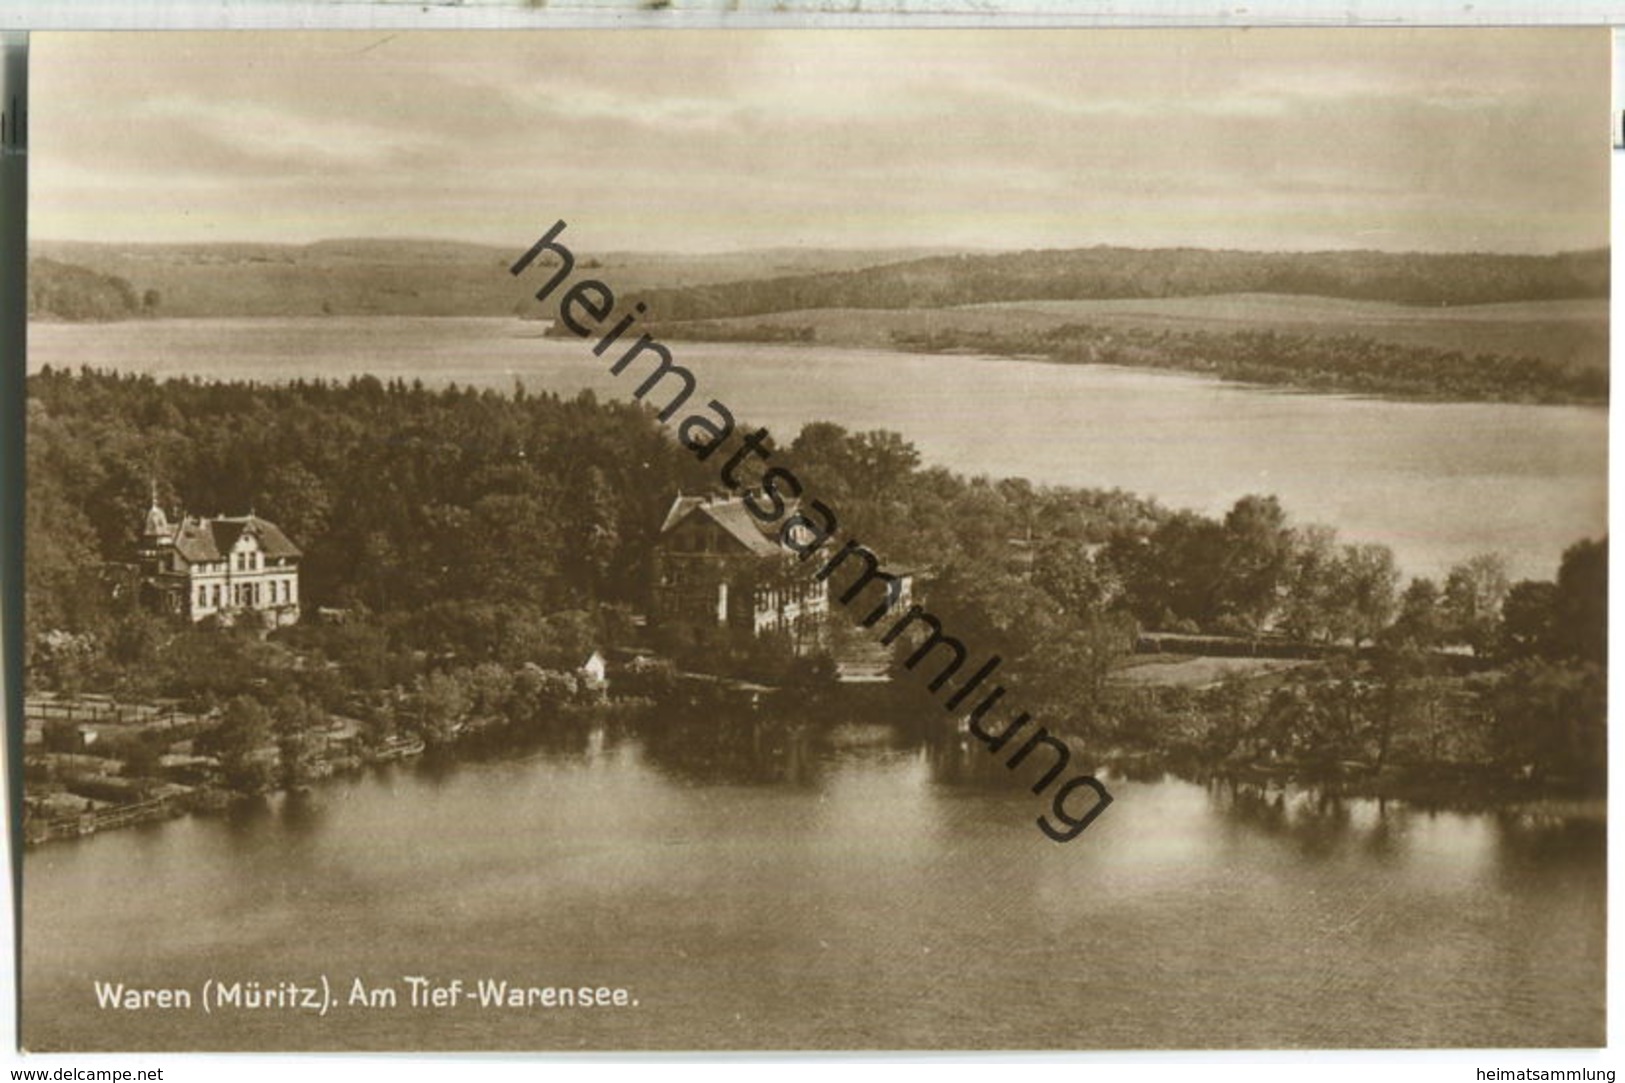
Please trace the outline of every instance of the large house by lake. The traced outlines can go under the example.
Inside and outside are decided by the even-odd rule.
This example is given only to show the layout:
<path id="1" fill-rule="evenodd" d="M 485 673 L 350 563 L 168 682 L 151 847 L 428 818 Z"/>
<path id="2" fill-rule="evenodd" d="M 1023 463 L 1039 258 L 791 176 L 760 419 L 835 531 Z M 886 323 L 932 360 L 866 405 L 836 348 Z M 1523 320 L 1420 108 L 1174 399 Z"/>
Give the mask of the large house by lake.
<path id="1" fill-rule="evenodd" d="M 691 496 L 677 495 L 662 525 L 654 553 L 651 617 L 657 624 L 691 634 L 719 628 L 760 636 L 773 632 L 787 633 L 800 646 L 816 641 L 829 614 L 828 581 L 815 578 L 797 559 L 794 550 L 782 543 L 773 524 L 759 521 L 739 496 Z"/>
<path id="2" fill-rule="evenodd" d="M 292 624 L 299 616 L 299 561 L 302 554 L 277 525 L 255 515 L 206 518 L 182 514 L 173 523 L 154 500 L 146 514 L 137 556 L 142 597 L 160 609 L 198 622 L 213 615 L 229 621 L 251 613 L 270 626 Z"/>

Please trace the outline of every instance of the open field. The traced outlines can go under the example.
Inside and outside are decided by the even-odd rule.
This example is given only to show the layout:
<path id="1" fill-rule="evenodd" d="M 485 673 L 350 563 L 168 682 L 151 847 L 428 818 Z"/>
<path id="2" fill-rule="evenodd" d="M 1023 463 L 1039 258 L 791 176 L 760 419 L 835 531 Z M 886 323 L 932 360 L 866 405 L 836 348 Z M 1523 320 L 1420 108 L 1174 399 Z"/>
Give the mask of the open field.
<path id="1" fill-rule="evenodd" d="M 1032 333 L 1077 323 L 1188 333 L 1199 332 L 1276 331 L 1330 337 L 1355 335 L 1386 343 L 1458 351 L 1470 355 L 1485 353 L 1533 357 L 1575 367 L 1606 371 L 1608 364 L 1608 301 L 1595 298 L 1443 307 L 1426 307 L 1300 295 L 1233 294 L 1212 296 L 1121 300 L 1025 301 L 933 309 L 828 309 L 795 311 L 663 327 L 671 337 L 705 338 L 719 329 L 725 337 L 751 338 L 753 329 L 811 329 L 813 342 L 832 346 L 882 348 L 894 347 L 894 337 L 945 333 Z"/>
<path id="2" fill-rule="evenodd" d="M 1275 331 L 1333 336 L 1356 335 L 1396 344 L 1483 353 L 1538 357 L 1559 363 L 1606 370 L 1608 365 L 1608 300 L 1576 299 L 1433 307 L 1307 296 L 1241 294 L 1144 300 L 1025 302 L 975 307 L 1006 313 L 1039 313 L 1062 322 L 1136 326 L 1187 332 Z"/>

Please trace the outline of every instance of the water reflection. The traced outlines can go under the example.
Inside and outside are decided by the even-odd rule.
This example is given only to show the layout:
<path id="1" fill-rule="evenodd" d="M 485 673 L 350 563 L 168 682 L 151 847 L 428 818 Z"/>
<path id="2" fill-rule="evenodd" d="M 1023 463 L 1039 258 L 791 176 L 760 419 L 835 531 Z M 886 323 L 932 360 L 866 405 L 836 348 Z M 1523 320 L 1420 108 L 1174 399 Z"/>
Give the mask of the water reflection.
<path id="1" fill-rule="evenodd" d="M 1514 811 L 1503 811 L 1488 815 L 1494 834 L 1495 876 L 1503 886 L 1517 886 L 1535 878 L 1564 881 L 1571 887 L 1596 887 L 1600 892 L 1606 881 L 1606 822 L 1602 815 L 1567 818 Z"/>
<path id="2" fill-rule="evenodd" d="M 587 770 L 647 772 L 685 789 L 725 786 L 784 788 L 818 794 L 830 791 L 842 771 L 905 761 L 921 767 L 898 777 L 900 786 L 984 796 L 1009 807 L 1022 823 L 1043 809 L 1030 800 L 1026 781 L 975 740 L 940 727 L 855 721 L 833 725 L 795 721 L 749 712 L 732 712 L 701 719 L 662 718 L 638 723 L 571 723 L 488 734 L 453 751 L 433 752 L 412 763 L 372 767 L 361 777 L 371 785 L 396 793 L 409 780 L 412 789 L 453 790 L 469 784 L 481 765 L 538 762 Z M 1357 859 L 1385 868 L 1418 858 L 1450 867 L 1493 852 L 1499 873 L 1513 880 L 1579 864 L 1600 867 L 1607 836 L 1601 815 L 1573 815 L 1563 808 L 1504 810 L 1474 815 L 1424 810 L 1387 798 L 1350 798 L 1321 788 L 1208 774 L 1197 782 L 1220 848 L 1270 842 L 1306 864 Z M 219 821 L 229 837 L 242 845 L 261 845 L 269 830 L 293 837 L 316 835 L 327 827 L 334 784 L 319 785 L 288 794 L 234 803 Z M 1097 772 L 1117 794 L 1150 794 L 1187 785 L 1162 766 L 1132 763 Z M 1131 800 L 1108 813 L 1113 820 L 1135 815 Z"/>
<path id="3" fill-rule="evenodd" d="M 281 828 L 289 834 L 303 836 L 313 835 L 321 829 L 324 818 L 324 802 L 311 790 L 306 788 L 289 792 L 283 796 L 276 811 Z"/>
<path id="4" fill-rule="evenodd" d="M 652 766 L 677 782 L 693 785 L 785 785 L 801 788 L 817 788 L 824 776 L 829 754 L 828 731 L 803 723 L 788 723 L 772 719 L 716 717 L 710 721 L 647 725 L 641 732 L 643 757 Z"/>
<path id="5" fill-rule="evenodd" d="M 1289 843 L 1298 856 L 1312 861 L 1329 859 L 1342 853 L 1353 843 L 1369 844 L 1370 837 L 1384 830 L 1388 810 L 1381 810 L 1373 827 L 1363 829 L 1356 825 L 1349 801 L 1321 790 L 1298 790 L 1232 779 L 1212 778 L 1205 784 L 1212 804 L 1228 821 L 1252 832 Z"/>
<path id="6" fill-rule="evenodd" d="M 25 872 L 25 1041 L 35 1048 L 261 1048 L 1128 1047 L 1587 1044 L 1601 1040 L 1606 887 L 1601 823 L 1548 813 L 1451 814 L 1247 780 L 1184 781 L 1147 770 L 1107 777 L 1116 804 L 1076 842 L 1058 847 L 1032 825 L 1042 806 L 1023 779 L 964 736 L 855 719 L 831 726 L 747 715 L 547 728 L 318 783 L 306 793 L 245 803 L 228 814 L 29 851 Z M 208 976 L 262 974 L 271 961 L 286 976 L 419 973 L 627 982 L 653 1006 L 634 1020 L 559 1015 L 548 1022 L 498 1015 L 357 1018 L 335 1025 L 300 1019 L 104 1019 L 86 1001 L 87 975 L 197 986 Z"/>
<path id="7" fill-rule="evenodd" d="M 261 833 L 261 827 L 273 816 L 273 797 L 260 795 L 240 798 L 227 805 L 223 812 L 223 823 L 232 837 L 242 840 L 253 838 Z"/>

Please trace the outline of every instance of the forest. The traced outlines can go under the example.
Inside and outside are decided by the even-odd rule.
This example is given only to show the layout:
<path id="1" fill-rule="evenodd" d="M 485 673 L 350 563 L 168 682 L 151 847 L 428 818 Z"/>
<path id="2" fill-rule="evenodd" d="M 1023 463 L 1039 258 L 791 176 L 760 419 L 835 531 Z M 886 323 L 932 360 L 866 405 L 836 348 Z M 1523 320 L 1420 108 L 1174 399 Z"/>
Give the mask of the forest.
<path id="1" fill-rule="evenodd" d="M 1602 250 L 1543 256 L 1356 251 L 1291 253 L 1192 249 L 1132 249 L 1101 246 L 1093 248 L 932 257 L 854 270 L 648 291 L 641 295 L 655 320 L 675 322 L 826 308 L 885 309 L 928 308 L 1015 301 L 1147 298 L 1246 293 L 1295 294 L 1437 306 L 1608 296 L 1608 253 Z"/>
<path id="2" fill-rule="evenodd" d="M 867 310 L 968 310 L 959 306 L 1047 302 L 1176 298 L 1240 294 L 1387 302 L 1423 311 L 1470 305 L 1606 297 L 1609 278 L 1605 251 L 1545 257 L 1362 252 L 1266 253 L 1187 249 L 1136 250 L 1104 248 L 931 258 L 864 269 L 643 292 L 651 323 L 667 339 L 811 343 L 818 340 L 821 326 L 837 332 L 868 324 L 857 316 Z M 1424 400 L 1602 404 L 1609 398 L 1607 366 L 1554 358 L 1543 341 L 1539 357 L 1497 338 L 1471 347 L 1444 334 L 1435 342 L 1395 341 L 1387 332 L 1328 332 L 1311 321 L 1292 331 L 1270 327 L 1224 329 L 1066 322 L 1033 325 L 1027 314 L 1011 313 L 980 328 L 892 329 L 890 346 L 913 352 L 962 352 L 1191 371 L 1243 382 Z"/>
<path id="3" fill-rule="evenodd" d="M 1245 293 L 1331 297 L 1430 307 L 1608 297 L 1609 263 L 1606 249 L 1532 257 L 1494 253 L 1278 252 L 1193 249 L 1094 248 L 955 254 L 892 250 L 779 249 L 706 256 L 650 253 L 600 253 L 582 263 L 648 303 L 652 322 L 665 324 L 815 309 L 914 309 L 1025 301 L 1187 297 Z M 322 315 L 507 316 L 520 311 L 500 272 L 512 262 L 529 238 L 516 238 L 514 249 L 431 241 L 333 240 L 307 245 L 108 245 L 41 242 L 30 255 L 30 315 L 64 320 L 130 318 L 157 308 L 171 317 L 294 316 Z"/>
<path id="4" fill-rule="evenodd" d="M 404 732 L 444 742 L 470 719 L 524 728 L 556 717 L 573 699 L 556 677 L 599 647 L 654 648 L 665 662 L 619 687 L 661 705 L 678 670 L 744 675 L 794 689 L 779 705 L 789 715 L 830 709 L 830 658 L 793 659 L 769 641 L 709 643 L 701 654 L 670 651 L 637 618 L 646 605 L 650 548 L 674 494 L 714 487 L 716 472 L 680 446 L 645 408 L 624 402 L 379 381 L 371 377 L 271 385 L 133 376 L 88 370 L 43 371 L 29 379 L 25 665 L 30 691 L 95 692 L 134 702 L 166 697 L 222 720 L 210 741 L 247 790 L 270 782 L 251 750 L 274 734 L 296 766 L 305 735 L 332 714 L 365 720 L 373 740 Z M 899 434 L 809 423 L 780 454 L 887 565 L 921 568 L 925 603 L 967 643 L 1008 660 L 1000 678 L 1033 714 L 1098 750 L 1220 764 L 1449 764 L 1580 789 L 1600 784 L 1606 649 L 1606 539 L 1576 543 L 1554 582 L 1510 582 L 1500 558 L 1487 554 L 1459 564 L 1443 582 L 1404 578 L 1386 546 L 1344 544 L 1329 527 L 1294 523 L 1272 495 L 1247 496 L 1216 518 L 1119 491 L 1037 486 L 1020 479 L 968 478 L 929 464 Z M 175 624 L 111 590 L 117 565 L 130 559 L 153 483 L 164 508 L 211 515 L 255 512 L 276 522 L 302 549 L 303 622 L 272 633 Z M 1117 678 L 1145 635 L 1217 635 L 1249 652 L 1305 654 L 1318 660 L 1275 676 L 1200 689 L 1125 686 Z M 934 708 L 908 684 L 922 678 L 894 662 L 897 716 Z"/>
<path id="5" fill-rule="evenodd" d="M 31 319 L 46 316 L 75 321 L 102 321 L 127 319 L 156 314 L 160 301 L 160 293 L 150 289 L 141 294 L 123 277 L 104 274 L 76 265 L 46 258 L 30 260 L 28 271 L 28 312 Z"/>
<path id="6" fill-rule="evenodd" d="M 1402 345 L 1351 334 L 1328 336 L 1267 331 L 1190 332 L 1068 324 L 1044 332 L 943 333 L 895 337 L 898 347 L 923 352 L 965 350 L 1002 355 L 1041 356 L 1064 363 L 1100 363 L 1207 373 L 1237 382 L 1290 386 L 1313 391 L 1369 394 L 1424 400 L 1607 404 L 1610 378 L 1606 369 L 1567 366 L 1540 358 Z"/>

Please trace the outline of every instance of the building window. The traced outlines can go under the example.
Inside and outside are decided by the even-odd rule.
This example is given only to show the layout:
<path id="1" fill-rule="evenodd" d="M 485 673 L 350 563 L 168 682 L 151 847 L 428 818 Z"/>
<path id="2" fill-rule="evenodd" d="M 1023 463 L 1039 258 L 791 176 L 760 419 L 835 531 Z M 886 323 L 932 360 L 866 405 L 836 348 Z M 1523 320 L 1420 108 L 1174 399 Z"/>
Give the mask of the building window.
<path id="1" fill-rule="evenodd" d="M 207 587 L 199 586 L 197 593 L 197 605 L 201 608 L 207 606 L 207 598 L 208 592 Z"/>

